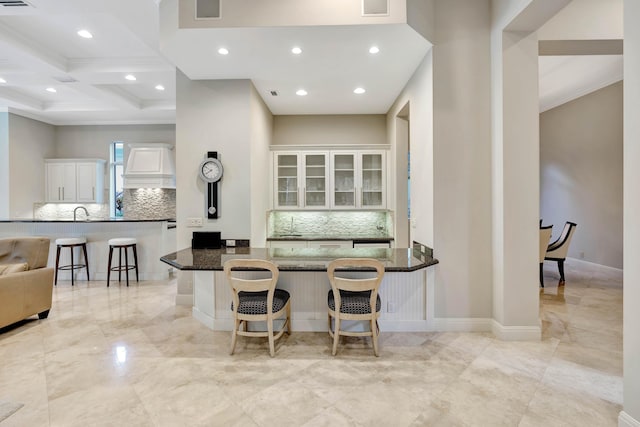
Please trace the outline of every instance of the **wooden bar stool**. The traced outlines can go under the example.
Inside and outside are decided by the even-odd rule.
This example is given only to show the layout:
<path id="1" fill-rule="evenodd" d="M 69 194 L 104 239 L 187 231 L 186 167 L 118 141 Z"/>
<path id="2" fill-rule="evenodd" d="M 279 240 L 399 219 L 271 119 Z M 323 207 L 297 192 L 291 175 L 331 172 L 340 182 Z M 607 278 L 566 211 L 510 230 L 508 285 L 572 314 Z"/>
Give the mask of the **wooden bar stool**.
<path id="1" fill-rule="evenodd" d="M 87 276 L 87 281 L 90 281 L 89 274 L 88 261 L 86 245 L 86 238 L 82 237 L 75 238 L 60 238 L 55 240 L 56 246 L 57 244 L 55 275 L 54 283 L 57 287 L 58 270 L 71 270 L 71 283 L 74 287 L 74 277 L 73 270 L 82 268 L 86 268 Z M 71 256 L 71 264 L 60 266 L 59 264 L 61 249 L 64 248 L 70 248 Z M 84 264 L 74 264 L 74 247 L 81 247 L 84 255 Z"/>
<path id="2" fill-rule="evenodd" d="M 108 241 L 109 247 L 108 267 L 107 286 L 109 288 L 110 280 L 110 275 L 111 271 L 118 271 L 118 281 L 121 282 L 121 272 L 125 271 L 127 288 L 129 285 L 129 276 L 128 271 L 134 269 L 136 273 L 136 282 L 139 282 L 138 277 L 137 245 L 137 240 L 134 238 L 115 238 Z M 118 266 L 112 267 L 112 257 L 114 248 L 119 250 L 119 259 Z M 128 258 L 127 248 L 132 248 L 134 259 L 134 263 L 129 265 Z M 122 253 L 124 249 L 125 261 L 125 265 L 122 264 Z"/>

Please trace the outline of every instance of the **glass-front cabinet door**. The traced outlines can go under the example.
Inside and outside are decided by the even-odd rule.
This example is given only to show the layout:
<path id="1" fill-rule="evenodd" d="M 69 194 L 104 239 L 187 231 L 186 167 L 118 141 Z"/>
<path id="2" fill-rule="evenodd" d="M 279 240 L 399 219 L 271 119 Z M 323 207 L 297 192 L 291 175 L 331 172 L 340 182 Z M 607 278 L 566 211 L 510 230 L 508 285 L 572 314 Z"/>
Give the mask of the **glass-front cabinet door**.
<path id="1" fill-rule="evenodd" d="M 320 152 L 302 153 L 302 160 L 304 177 L 303 198 L 303 207 L 320 209 L 329 207 L 329 199 L 327 195 L 329 176 L 328 172 L 329 168 L 328 159 L 328 153 Z"/>
<path id="2" fill-rule="evenodd" d="M 300 206 L 299 193 L 300 186 L 299 161 L 299 157 L 297 153 L 275 153 L 274 157 L 275 187 L 277 190 L 275 196 L 275 208 L 296 208 Z"/>
<path id="3" fill-rule="evenodd" d="M 360 154 L 360 167 L 359 186 L 360 192 L 359 203 L 359 207 L 366 208 L 381 208 L 385 207 L 385 192 L 384 153 L 380 152 L 364 152 Z"/>
<path id="4" fill-rule="evenodd" d="M 334 152 L 332 155 L 332 174 L 333 188 L 331 206 L 335 208 L 356 208 L 356 171 L 357 157 L 356 153 L 350 152 Z"/>

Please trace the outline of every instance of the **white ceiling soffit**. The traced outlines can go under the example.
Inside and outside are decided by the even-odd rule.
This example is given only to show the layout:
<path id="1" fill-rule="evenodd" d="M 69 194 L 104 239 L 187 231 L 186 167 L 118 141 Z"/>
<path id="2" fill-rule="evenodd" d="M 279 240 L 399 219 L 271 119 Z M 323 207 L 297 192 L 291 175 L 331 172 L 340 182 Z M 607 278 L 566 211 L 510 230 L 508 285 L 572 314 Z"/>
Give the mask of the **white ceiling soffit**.
<path id="1" fill-rule="evenodd" d="M 251 79 L 270 110 L 275 115 L 298 114 L 382 114 L 386 113 L 432 45 L 405 23 L 380 25 L 247 28 L 193 29 L 177 30 L 162 40 L 163 53 L 192 80 L 213 79 Z M 221 46 L 229 49 L 229 55 L 220 55 L 216 52 Z M 379 46 L 380 52 L 374 55 L 368 52 L 371 45 Z M 297 56 L 290 52 L 293 46 L 299 46 L 303 52 Z M 367 91 L 360 96 L 352 93 L 358 86 Z M 296 96 L 298 89 L 305 89 L 307 96 Z M 276 91 L 278 95 L 273 97 L 270 91 Z"/>
<path id="2" fill-rule="evenodd" d="M 623 79 L 623 55 L 572 55 L 568 56 L 539 56 L 539 78 L 540 112 L 543 112 L 619 81 Z"/>

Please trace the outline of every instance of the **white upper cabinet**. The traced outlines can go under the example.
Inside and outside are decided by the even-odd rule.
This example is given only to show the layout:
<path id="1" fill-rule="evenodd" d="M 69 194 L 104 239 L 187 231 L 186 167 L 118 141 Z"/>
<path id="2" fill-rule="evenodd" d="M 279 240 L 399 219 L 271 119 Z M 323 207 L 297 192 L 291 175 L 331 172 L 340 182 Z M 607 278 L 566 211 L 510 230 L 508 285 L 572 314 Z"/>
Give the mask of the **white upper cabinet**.
<path id="1" fill-rule="evenodd" d="M 103 203 L 104 187 L 104 174 L 105 160 L 97 159 L 45 159 L 46 197 L 46 202 L 68 202 L 99 203 Z"/>
<path id="2" fill-rule="evenodd" d="M 276 209 L 325 209 L 329 207 L 328 191 L 329 187 L 329 157 L 328 152 L 274 152 L 274 176 L 275 180 L 274 187 L 274 205 Z"/>
<path id="3" fill-rule="evenodd" d="M 274 209 L 386 209 L 386 157 L 384 150 L 324 151 L 285 151 L 273 153 L 274 201 Z"/>
<path id="4" fill-rule="evenodd" d="M 380 150 L 369 150 L 371 151 L 335 152 L 331 153 L 332 192 L 331 197 L 331 207 L 335 209 L 380 209 L 386 207 L 386 159 L 385 152 Z"/>
<path id="5" fill-rule="evenodd" d="M 75 201 L 76 193 L 76 165 L 72 162 L 58 162 L 50 163 L 45 163 L 46 191 L 46 202 L 71 202 Z"/>

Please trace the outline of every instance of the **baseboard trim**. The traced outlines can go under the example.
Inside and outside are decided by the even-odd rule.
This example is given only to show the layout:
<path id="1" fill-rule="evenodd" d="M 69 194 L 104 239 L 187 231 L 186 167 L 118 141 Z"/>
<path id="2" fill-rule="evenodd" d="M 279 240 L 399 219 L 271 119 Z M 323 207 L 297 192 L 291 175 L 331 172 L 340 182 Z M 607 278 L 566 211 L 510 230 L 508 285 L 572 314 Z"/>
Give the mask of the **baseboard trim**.
<path id="1" fill-rule="evenodd" d="M 618 423 L 618 427 L 640 427 L 640 421 L 637 420 L 624 411 L 619 412 Z"/>
<path id="2" fill-rule="evenodd" d="M 622 269 L 608 266 L 595 263 L 589 261 L 585 261 L 585 260 L 568 257 L 566 259 L 571 261 L 573 263 L 581 264 L 589 266 L 611 270 L 612 271 L 621 272 L 624 270 Z"/>
<path id="3" fill-rule="evenodd" d="M 380 329 L 384 332 L 428 332 L 433 331 L 428 322 L 424 320 L 407 321 L 385 320 L 379 320 Z"/>
<path id="4" fill-rule="evenodd" d="M 176 305 L 185 306 L 193 306 L 194 303 L 193 298 L 193 294 L 177 294 L 175 300 Z"/>
<path id="5" fill-rule="evenodd" d="M 491 323 L 493 319 L 486 318 L 433 318 L 433 331 L 454 332 L 491 332 L 492 330 Z"/>
<path id="6" fill-rule="evenodd" d="M 541 329 L 540 325 L 536 326 L 505 326 L 497 321 L 492 319 L 491 332 L 498 338 L 504 341 L 541 341 Z"/>

